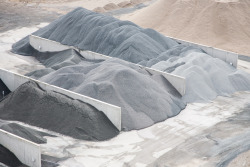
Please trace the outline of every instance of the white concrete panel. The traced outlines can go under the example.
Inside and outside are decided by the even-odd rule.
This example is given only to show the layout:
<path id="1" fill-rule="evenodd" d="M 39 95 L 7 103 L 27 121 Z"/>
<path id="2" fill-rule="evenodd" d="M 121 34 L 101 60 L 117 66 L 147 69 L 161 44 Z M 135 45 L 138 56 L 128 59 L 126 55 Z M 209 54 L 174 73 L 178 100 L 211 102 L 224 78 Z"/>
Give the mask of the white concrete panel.
<path id="1" fill-rule="evenodd" d="M 227 52 L 226 61 L 230 63 L 232 63 L 233 66 L 237 68 L 238 66 L 238 56 L 240 56 L 236 53 L 231 52 Z"/>
<path id="2" fill-rule="evenodd" d="M 24 164 L 31 167 L 41 167 L 41 154 L 40 145 L 32 142 L 20 137 L 5 131 L 0 129 L 0 144 L 2 145 L 9 150 Z"/>
<path id="3" fill-rule="evenodd" d="M 30 45 L 34 48 L 40 52 L 56 52 L 66 50 L 72 48 L 74 48 L 66 45 L 63 45 L 55 41 L 50 40 L 33 35 L 30 35 L 29 37 Z"/>
<path id="4" fill-rule="evenodd" d="M 184 44 L 190 46 L 195 46 L 200 48 L 204 50 L 206 53 L 215 58 L 218 58 L 235 67 L 236 68 L 237 68 L 238 62 L 238 54 L 233 52 L 227 51 L 220 49 L 209 46 L 199 44 L 190 42 L 188 41 L 177 39 L 172 37 L 168 37 L 176 41 L 182 44 Z M 169 36 L 165 36 L 167 37 Z"/>
<path id="5" fill-rule="evenodd" d="M 80 100 L 93 106 L 104 113 L 117 128 L 120 132 L 121 128 L 121 108 L 117 106 L 94 99 L 90 97 L 79 94 L 62 88 L 39 81 L 25 76 L 14 73 L 0 68 L 0 77 L 1 79 L 10 90 L 13 91 L 17 88 L 24 83 L 28 81 L 33 81 L 39 84 L 40 87 L 46 90 L 50 90 L 56 92 L 66 95 L 74 99 Z"/>
<path id="6" fill-rule="evenodd" d="M 90 51 L 80 51 L 80 53 L 84 58 L 92 60 L 105 60 L 111 58 L 111 57 L 97 53 Z"/>
<path id="7" fill-rule="evenodd" d="M 152 74 L 156 74 L 164 76 L 172 85 L 182 96 L 185 94 L 186 86 L 185 78 L 179 76 L 164 72 L 154 69 L 146 67 L 144 67 L 146 70 Z"/>

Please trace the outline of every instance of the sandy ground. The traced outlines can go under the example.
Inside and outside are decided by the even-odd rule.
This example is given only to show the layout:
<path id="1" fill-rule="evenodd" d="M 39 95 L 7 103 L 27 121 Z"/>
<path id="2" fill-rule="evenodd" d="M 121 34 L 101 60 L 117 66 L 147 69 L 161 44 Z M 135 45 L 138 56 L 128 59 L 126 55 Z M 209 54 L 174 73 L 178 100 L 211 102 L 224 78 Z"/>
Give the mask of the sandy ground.
<path id="1" fill-rule="evenodd" d="M 204 1 L 198 0 L 159 0 L 148 7 L 130 14 L 121 16 L 120 19 L 129 20 L 145 28 L 152 28 L 168 36 L 206 45 L 231 51 L 250 56 L 250 48 L 248 45 L 250 42 L 250 1 L 244 0 L 208 0 Z"/>
<path id="2" fill-rule="evenodd" d="M 42 22 L 50 22 L 59 17 L 59 14 L 55 12 L 51 12 L 43 10 L 41 10 L 41 8 L 37 6 L 29 6 L 28 4 L 24 3 L 20 3 L 10 2 L 6 0 L 0 0 L 0 33 L 3 32 L 13 29 L 19 28 L 32 26 L 40 24 Z"/>
<path id="3" fill-rule="evenodd" d="M 48 23 L 44 23 L 33 27 L 25 27 L 18 29 L 7 31 L 3 33 L 0 33 L 0 61 L 1 59 L 0 67 L 17 73 L 24 74 L 25 74 L 34 70 L 39 69 L 44 67 L 37 61 L 37 60 L 32 57 L 28 56 L 23 56 L 15 54 L 14 54 L 10 51 L 11 49 L 12 44 L 16 42 L 27 35 L 46 25 Z"/>

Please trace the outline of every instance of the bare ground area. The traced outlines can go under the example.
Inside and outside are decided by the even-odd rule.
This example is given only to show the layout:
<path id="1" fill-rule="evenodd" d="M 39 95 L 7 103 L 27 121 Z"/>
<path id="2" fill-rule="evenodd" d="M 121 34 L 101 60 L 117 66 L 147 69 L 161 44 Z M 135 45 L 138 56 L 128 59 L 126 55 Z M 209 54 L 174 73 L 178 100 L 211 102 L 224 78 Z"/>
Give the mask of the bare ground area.
<path id="1" fill-rule="evenodd" d="M 8 30 L 11 30 L 16 28 L 27 27 L 40 24 L 42 22 L 50 22 L 60 16 L 57 12 L 49 11 L 41 9 L 41 7 L 34 5 L 30 6 L 26 3 L 21 2 L 15 3 L 17 2 L 11 2 L 3 0 L 0 0 L 0 32 L 4 32 Z"/>

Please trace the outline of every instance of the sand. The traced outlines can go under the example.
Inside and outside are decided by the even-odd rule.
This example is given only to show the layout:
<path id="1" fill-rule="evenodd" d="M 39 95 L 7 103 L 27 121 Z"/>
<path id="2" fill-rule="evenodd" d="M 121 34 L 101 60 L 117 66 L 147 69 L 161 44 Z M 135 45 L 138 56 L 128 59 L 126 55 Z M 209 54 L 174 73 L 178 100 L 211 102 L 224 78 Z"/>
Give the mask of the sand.
<path id="1" fill-rule="evenodd" d="M 178 114 L 185 106 L 181 99 L 180 95 L 167 80 L 160 75 L 151 75 L 146 71 L 133 64 L 117 59 L 100 62 L 96 62 L 85 60 L 75 62 L 75 65 L 64 63 L 71 59 L 70 54 L 75 52 L 75 60 L 77 55 L 76 51 L 68 50 L 60 53 L 50 54 L 50 57 L 46 60 L 42 61 L 47 68 L 42 70 L 35 71 L 26 75 L 36 78 L 47 83 L 61 87 L 93 98 L 119 106 L 122 108 L 122 130 L 124 131 L 144 128 L 153 125 L 153 124 L 174 116 Z M 58 64 L 65 64 L 59 69 L 55 69 L 54 66 L 58 67 Z M 51 62 L 50 66 L 45 62 Z M 69 58 L 66 60 L 63 58 L 65 57 Z M 62 58 L 59 62 L 58 58 Z"/>
<path id="2" fill-rule="evenodd" d="M 28 6 L 23 3 L 19 3 L 11 2 L 8 0 L 1 0 L 0 4 L 0 17 L 1 15 L 0 24 L 0 33 L 18 28 L 33 26 L 41 23 L 42 22 L 50 22 L 59 17 L 60 14 L 54 11 L 50 11 L 42 10 L 39 8 L 35 6 Z"/>
<path id="3" fill-rule="evenodd" d="M 0 118 L 6 120 L 13 120 L 23 122 L 35 126 L 50 130 L 66 135 L 76 138 L 84 140 L 106 140 L 116 136 L 119 132 L 115 127 L 104 114 L 92 106 L 83 102 L 76 100 L 71 99 L 64 95 L 54 92 L 41 89 L 36 83 L 32 82 L 27 82 L 18 88 L 3 99 L 0 104 Z"/>
<path id="4" fill-rule="evenodd" d="M 250 29 L 248 28 L 250 25 L 250 1 L 244 0 L 225 1 L 205 0 L 159 0 L 148 7 L 131 14 L 122 16 L 120 19 L 125 20 L 129 20 L 145 28 L 152 28 L 164 34 L 165 35 L 211 46 L 231 51 L 250 56 L 250 51 L 248 44 L 250 41 Z"/>
<path id="5" fill-rule="evenodd" d="M 250 160 L 249 162 L 250 156 L 250 151 L 246 151 L 248 152 L 245 152 L 241 154 L 240 154 L 228 164 L 228 167 L 249 167 L 250 165 Z"/>

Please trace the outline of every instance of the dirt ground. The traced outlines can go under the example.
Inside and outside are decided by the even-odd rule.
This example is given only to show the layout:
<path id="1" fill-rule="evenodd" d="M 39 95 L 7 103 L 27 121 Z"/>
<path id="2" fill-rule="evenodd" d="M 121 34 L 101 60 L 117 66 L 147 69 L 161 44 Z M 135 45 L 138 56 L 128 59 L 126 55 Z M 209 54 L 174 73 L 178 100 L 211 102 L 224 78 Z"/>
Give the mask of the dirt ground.
<path id="1" fill-rule="evenodd" d="M 125 0 L 97 0 L 93 1 L 89 0 L 0 0 L 0 33 L 17 28 L 23 27 L 27 27 L 39 24 L 43 22 L 50 22 L 54 20 L 60 16 L 67 13 L 77 7 L 83 7 L 87 9 L 92 10 L 99 12 L 107 12 L 120 9 L 129 8 L 145 2 L 150 1 L 151 0 L 129 0 L 131 1 Z"/>
<path id="2" fill-rule="evenodd" d="M 41 7 L 34 5 L 30 6 L 26 3 L 20 2 L 22 3 L 11 2 L 3 0 L 0 0 L 0 32 L 4 32 L 8 30 L 11 30 L 16 28 L 27 27 L 40 24 L 42 22 L 50 22 L 60 16 L 57 12 L 42 10 L 41 11 Z"/>

